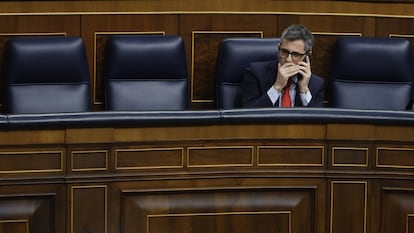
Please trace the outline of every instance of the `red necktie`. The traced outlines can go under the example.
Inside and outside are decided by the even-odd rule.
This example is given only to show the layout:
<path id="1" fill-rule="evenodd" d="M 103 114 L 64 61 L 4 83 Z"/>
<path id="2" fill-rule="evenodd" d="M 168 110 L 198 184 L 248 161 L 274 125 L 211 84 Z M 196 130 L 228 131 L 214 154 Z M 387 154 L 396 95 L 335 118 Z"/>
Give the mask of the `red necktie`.
<path id="1" fill-rule="evenodd" d="M 284 107 L 291 107 L 291 99 L 289 91 L 290 86 L 292 82 L 292 81 L 293 80 L 289 79 L 286 85 L 283 89 L 282 99 L 282 103 L 281 106 Z"/>

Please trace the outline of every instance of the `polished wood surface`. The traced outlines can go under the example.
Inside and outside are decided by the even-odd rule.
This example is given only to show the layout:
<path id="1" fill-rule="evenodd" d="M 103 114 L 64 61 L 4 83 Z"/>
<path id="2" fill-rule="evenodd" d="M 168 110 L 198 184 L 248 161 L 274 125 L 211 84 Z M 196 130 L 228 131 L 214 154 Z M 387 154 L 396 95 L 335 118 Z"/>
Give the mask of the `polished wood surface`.
<path id="1" fill-rule="evenodd" d="M 70 128 L 55 130 L 24 130 L 0 131 L 0 138 L 5 139 L 0 146 L 0 232 L 111 232 L 115 233 L 132 232 L 205 232 L 251 232 L 255 230 L 296 233 L 346 233 L 350 232 L 373 233 L 401 233 L 412 226 L 414 178 L 412 171 L 414 167 L 412 126 L 364 124 L 296 124 L 233 124 L 149 127 L 103 128 Z"/>

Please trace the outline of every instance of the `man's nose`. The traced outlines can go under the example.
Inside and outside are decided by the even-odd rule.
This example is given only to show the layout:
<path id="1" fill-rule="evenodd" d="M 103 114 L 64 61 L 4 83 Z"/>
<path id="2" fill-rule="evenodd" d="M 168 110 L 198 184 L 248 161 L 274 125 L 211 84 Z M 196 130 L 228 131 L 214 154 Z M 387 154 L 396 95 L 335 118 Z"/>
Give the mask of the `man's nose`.
<path id="1" fill-rule="evenodd" d="M 286 61 L 291 62 L 293 62 L 292 54 L 290 52 L 286 58 Z"/>

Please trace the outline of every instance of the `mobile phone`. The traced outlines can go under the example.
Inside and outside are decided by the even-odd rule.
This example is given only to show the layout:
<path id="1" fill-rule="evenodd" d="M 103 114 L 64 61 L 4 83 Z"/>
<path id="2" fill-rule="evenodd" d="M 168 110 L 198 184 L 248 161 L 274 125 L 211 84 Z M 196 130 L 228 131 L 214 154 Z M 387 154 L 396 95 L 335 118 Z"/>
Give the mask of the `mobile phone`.
<path id="1" fill-rule="evenodd" d="M 309 58 L 309 62 L 310 60 L 310 55 L 306 55 L 303 59 L 302 61 L 304 62 L 308 62 L 306 60 L 306 58 Z M 297 79 L 300 80 L 303 78 L 301 74 L 299 72 L 297 75 Z"/>
<path id="2" fill-rule="evenodd" d="M 307 54 L 306 57 L 305 55 L 302 61 L 305 62 L 307 62 L 306 58 L 310 59 L 309 60 L 310 63 L 311 61 L 311 54 Z"/>

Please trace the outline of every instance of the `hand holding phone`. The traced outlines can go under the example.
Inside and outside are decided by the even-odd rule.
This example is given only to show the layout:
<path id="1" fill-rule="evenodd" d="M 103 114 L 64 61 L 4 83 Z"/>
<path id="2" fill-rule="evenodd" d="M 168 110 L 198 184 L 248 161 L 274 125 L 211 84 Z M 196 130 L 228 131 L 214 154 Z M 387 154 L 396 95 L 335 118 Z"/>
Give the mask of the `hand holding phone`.
<path id="1" fill-rule="evenodd" d="M 309 91 L 309 87 L 308 87 L 311 75 L 311 71 L 310 56 L 308 55 L 306 55 L 303 60 L 303 61 L 299 63 L 300 69 L 299 73 L 298 74 L 298 83 L 299 89 L 301 93 L 307 93 L 305 92 Z"/>

